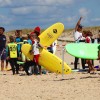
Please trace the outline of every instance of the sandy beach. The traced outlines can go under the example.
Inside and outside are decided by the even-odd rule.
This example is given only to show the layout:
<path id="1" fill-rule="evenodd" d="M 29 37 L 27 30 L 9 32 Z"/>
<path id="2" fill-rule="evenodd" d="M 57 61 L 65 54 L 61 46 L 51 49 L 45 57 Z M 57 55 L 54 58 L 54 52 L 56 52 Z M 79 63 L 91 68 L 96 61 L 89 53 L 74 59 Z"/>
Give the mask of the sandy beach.
<path id="1" fill-rule="evenodd" d="M 11 71 L 7 71 L 1 72 L 0 70 L 0 100 L 99 100 L 100 98 L 100 75 L 98 70 L 96 75 L 91 75 L 86 72 L 72 72 L 71 74 L 67 75 L 63 75 L 63 78 L 62 75 L 57 75 L 54 73 L 49 73 L 36 76 L 34 75 L 29 76 L 25 75 L 24 76 L 16 75 L 12 75 L 12 73 Z M 73 65 L 71 65 L 71 62 L 74 62 L 74 57 L 73 57 L 65 52 L 64 53 L 64 59 L 67 64 L 72 68 L 73 68 Z M 62 58 L 62 51 L 63 47 L 57 47 L 57 50 L 56 55 L 61 58 Z M 94 61 L 96 66 L 97 65 L 99 64 L 99 61 Z M 59 45 L 63 44 L 59 42 L 58 42 Z M 24 74 L 26 73 L 24 72 L 19 72 Z M 79 68 L 81 68 L 80 65 Z M 67 43 L 62 43 L 65 44 Z"/>
<path id="2" fill-rule="evenodd" d="M 100 60 L 93 60 L 95 61 L 91 64 L 90 59 L 100 59 L 100 11 L 99 13 L 100 7 L 100 0 L 0 0 L 0 100 L 100 100 Z M 64 47 L 70 43 L 76 43 L 76 45 L 69 45 L 66 51 Z M 51 47 L 55 46 L 56 43 L 56 52 L 54 53 Z M 78 62 L 77 61 L 78 59 L 72 56 L 73 55 L 77 57 L 81 57 Z M 6 67 L 7 62 L 6 60 L 9 60 L 8 69 Z M 55 54 L 55 55 L 48 53 L 49 51 Z M 4 63 L 3 63 L 2 59 L 6 59 Z M 76 65 L 74 69 L 74 60 Z M 41 66 L 37 67 L 38 63 Z M 85 57 L 88 60 L 84 60 Z M 84 67 L 84 63 L 87 63 Z M 16 65 L 19 64 L 20 67 Z M 13 70 L 11 70 L 11 65 Z M 31 62 L 31 60 L 35 62 Z M 92 65 L 93 63 L 94 69 Z M 4 65 L 5 68 L 3 69 Z M 70 52 L 70 54 L 67 53 Z M 23 44 L 23 49 L 22 47 Z M 17 60 L 17 64 L 16 63 Z"/>

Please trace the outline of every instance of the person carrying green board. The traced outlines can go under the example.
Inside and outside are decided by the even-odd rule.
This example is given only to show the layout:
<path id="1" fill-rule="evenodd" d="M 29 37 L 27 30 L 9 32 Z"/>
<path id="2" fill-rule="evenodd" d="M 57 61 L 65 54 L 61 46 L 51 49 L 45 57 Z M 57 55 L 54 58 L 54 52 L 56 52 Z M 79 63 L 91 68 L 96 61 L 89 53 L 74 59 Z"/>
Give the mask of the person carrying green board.
<path id="1" fill-rule="evenodd" d="M 75 27 L 75 31 L 74 35 L 75 43 L 84 42 L 85 42 L 84 37 L 82 35 L 82 27 L 83 27 L 80 23 L 82 18 L 81 16 L 77 23 Z M 79 58 L 75 57 L 74 65 L 74 69 L 77 69 L 77 65 Z M 82 68 L 85 69 L 85 60 L 83 59 L 81 59 L 82 64 Z"/>
<path id="2" fill-rule="evenodd" d="M 88 73 L 93 74 L 95 74 L 96 71 L 94 67 L 91 59 L 86 59 L 86 63 L 87 63 L 89 68 Z M 88 31 L 85 31 L 83 35 L 85 38 L 85 42 L 88 43 L 92 43 L 91 35 L 92 36 L 93 36 L 92 32 Z"/>

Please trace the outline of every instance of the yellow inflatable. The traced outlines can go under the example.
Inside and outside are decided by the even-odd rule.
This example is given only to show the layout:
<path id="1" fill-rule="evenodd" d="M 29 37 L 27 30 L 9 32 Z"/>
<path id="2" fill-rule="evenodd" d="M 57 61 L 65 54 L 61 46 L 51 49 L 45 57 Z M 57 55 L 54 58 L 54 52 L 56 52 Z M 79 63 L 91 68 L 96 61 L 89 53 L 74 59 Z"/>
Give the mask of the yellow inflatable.
<path id="1" fill-rule="evenodd" d="M 45 67 L 47 70 L 60 74 L 62 73 L 62 60 L 56 56 L 57 55 L 52 54 L 46 50 L 44 49 L 40 49 L 40 53 L 39 62 L 40 65 Z M 40 37 L 40 44 L 41 44 L 45 47 L 47 47 L 51 45 L 56 39 L 57 41 L 57 39 L 62 33 L 64 29 L 64 25 L 63 24 L 58 22 L 59 23 L 56 23 L 51 26 L 42 33 L 41 34 L 39 37 Z M 21 49 L 24 55 L 32 60 L 33 60 L 33 55 L 29 53 L 31 52 L 28 52 L 32 49 L 31 45 L 27 44 L 23 44 Z M 71 73 L 71 69 L 65 62 L 64 64 L 64 74 L 68 74 Z"/>
<path id="2" fill-rule="evenodd" d="M 62 33 L 64 29 L 64 25 L 63 24 L 58 22 L 58 23 L 53 24 L 53 25 L 48 28 L 43 32 L 41 34 L 39 37 L 40 37 L 40 44 L 41 44 L 46 47 L 50 46 L 56 39 L 57 41 L 57 39 Z"/>
<path id="3" fill-rule="evenodd" d="M 44 66 L 47 70 L 60 74 L 62 73 L 62 60 L 53 54 L 44 49 L 40 49 L 40 50 L 39 65 Z M 23 44 L 21 49 L 22 49 L 23 54 L 32 60 L 33 60 L 33 55 L 29 53 L 31 52 L 29 52 L 32 48 L 32 46 L 28 44 Z M 71 69 L 65 62 L 64 64 L 64 74 L 68 74 L 71 73 Z"/>

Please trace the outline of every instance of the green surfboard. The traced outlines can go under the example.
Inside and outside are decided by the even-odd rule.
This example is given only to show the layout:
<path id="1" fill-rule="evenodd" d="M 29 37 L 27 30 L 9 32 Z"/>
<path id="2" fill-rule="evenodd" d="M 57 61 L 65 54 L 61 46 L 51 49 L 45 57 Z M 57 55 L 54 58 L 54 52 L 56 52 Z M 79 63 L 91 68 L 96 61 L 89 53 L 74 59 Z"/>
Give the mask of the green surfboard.
<path id="1" fill-rule="evenodd" d="M 70 43 L 71 44 L 67 44 L 65 47 L 66 51 L 71 55 L 79 58 L 90 59 L 97 59 L 98 57 L 98 47 L 100 44 L 93 43 L 95 44 L 91 43 Z"/>

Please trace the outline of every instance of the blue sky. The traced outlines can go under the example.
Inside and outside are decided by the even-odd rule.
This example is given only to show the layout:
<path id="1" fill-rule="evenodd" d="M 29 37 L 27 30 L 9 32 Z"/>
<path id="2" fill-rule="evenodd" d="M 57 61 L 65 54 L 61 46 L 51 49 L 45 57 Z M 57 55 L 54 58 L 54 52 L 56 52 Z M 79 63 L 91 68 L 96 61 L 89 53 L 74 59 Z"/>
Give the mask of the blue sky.
<path id="1" fill-rule="evenodd" d="M 53 24 L 57 22 L 62 22 L 65 26 L 65 28 L 74 28 L 76 23 L 80 16 L 83 16 L 82 22 L 81 22 L 84 27 L 91 26 L 100 26 L 100 0 L 0 0 L 0 26 L 1 26 L 5 27 L 6 31 L 17 29 L 28 28 L 34 28 L 35 26 L 39 26 L 42 28 L 46 28 Z"/>

